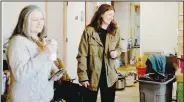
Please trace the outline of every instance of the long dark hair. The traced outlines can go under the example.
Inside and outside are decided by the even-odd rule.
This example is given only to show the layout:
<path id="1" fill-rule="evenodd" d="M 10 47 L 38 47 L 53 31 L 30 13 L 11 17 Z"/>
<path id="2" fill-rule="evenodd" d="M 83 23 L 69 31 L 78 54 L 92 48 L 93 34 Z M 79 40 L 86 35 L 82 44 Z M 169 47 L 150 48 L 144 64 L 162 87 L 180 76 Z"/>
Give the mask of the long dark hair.
<path id="1" fill-rule="evenodd" d="M 101 15 L 103 15 L 106 11 L 113 10 L 115 12 L 114 8 L 110 5 L 108 4 L 102 4 L 95 13 L 94 16 L 93 16 L 91 21 L 89 25 L 87 26 L 91 26 L 94 27 L 95 31 L 98 32 L 99 32 L 102 22 L 103 21 Z M 115 19 L 113 19 L 110 24 L 109 24 L 107 28 L 107 32 L 113 35 L 117 34 L 116 33 L 117 27 L 118 29 L 117 24 L 114 20 Z"/>
<path id="2" fill-rule="evenodd" d="M 34 5 L 29 5 L 25 7 L 21 10 L 21 11 L 19 15 L 17 24 L 12 34 L 9 39 L 10 41 L 14 36 L 19 35 L 21 35 L 27 38 L 30 38 L 30 36 L 28 33 L 27 35 L 25 31 L 24 33 L 24 29 L 27 29 L 23 26 L 27 23 L 28 19 L 28 17 L 31 12 L 35 10 L 37 10 L 41 11 L 39 7 Z M 38 36 L 41 40 L 41 36 L 42 38 L 44 34 L 46 37 L 45 30 L 45 26 L 44 26 L 42 31 L 38 34 Z"/>

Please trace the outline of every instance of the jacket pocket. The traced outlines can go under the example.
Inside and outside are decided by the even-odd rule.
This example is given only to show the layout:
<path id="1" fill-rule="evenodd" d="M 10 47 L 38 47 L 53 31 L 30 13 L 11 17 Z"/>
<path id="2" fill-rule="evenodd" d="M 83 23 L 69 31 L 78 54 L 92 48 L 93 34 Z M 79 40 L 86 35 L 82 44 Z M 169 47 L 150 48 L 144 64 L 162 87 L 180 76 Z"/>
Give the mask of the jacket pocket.
<path id="1" fill-rule="evenodd" d="M 89 40 L 89 49 L 90 47 L 89 51 L 90 53 L 88 54 L 93 55 L 97 55 L 98 54 L 99 46 L 97 42 L 92 38 Z"/>
<path id="2" fill-rule="evenodd" d="M 110 36 L 109 51 L 115 50 L 117 42 L 117 40 L 115 36 Z"/>
<path id="3" fill-rule="evenodd" d="M 115 60 L 114 59 L 110 59 L 110 62 L 112 70 L 114 70 L 117 74 L 118 72 L 116 68 Z"/>
<path id="4" fill-rule="evenodd" d="M 111 34 L 110 39 L 110 41 L 113 42 L 117 41 L 116 36 L 112 36 Z"/>

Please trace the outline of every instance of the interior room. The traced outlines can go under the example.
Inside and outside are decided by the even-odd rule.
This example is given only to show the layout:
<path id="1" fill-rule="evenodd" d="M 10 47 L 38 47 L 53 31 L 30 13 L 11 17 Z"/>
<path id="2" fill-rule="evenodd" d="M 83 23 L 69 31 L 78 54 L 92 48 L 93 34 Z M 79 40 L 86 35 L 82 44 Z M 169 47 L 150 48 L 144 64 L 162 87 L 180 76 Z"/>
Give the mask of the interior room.
<path id="1" fill-rule="evenodd" d="M 7 42 L 17 22 L 18 17 L 20 12 L 22 8 L 28 5 L 36 5 L 40 7 L 43 12 L 45 16 L 45 21 L 47 36 L 50 39 L 55 39 L 58 44 L 58 51 L 57 55 L 63 62 L 64 66 L 74 83 L 79 84 L 79 79 L 77 73 L 77 61 L 76 57 L 78 52 L 78 47 L 84 30 L 86 26 L 90 23 L 93 16 L 96 11 L 97 11 L 101 4 L 108 4 L 113 6 L 115 10 L 114 17 L 120 31 L 120 40 L 122 52 L 120 56 L 116 58 L 117 64 L 117 68 L 118 79 L 115 87 L 116 89 L 115 102 L 183 102 L 183 80 L 184 66 L 183 61 L 184 57 L 183 52 L 184 45 L 183 44 L 183 2 L 120 2 L 113 1 L 109 2 L 2 2 L 2 22 L 3 56 L 3 76 L 1 88 L 1 97 L 5 100 L 0 102 L 6 102 L 8 91 L 8 87 L 11 81 L 10 76 L 10 71 L 8 68 L 6 54 Z M 149 82 L 141 81 L 138 79 L 148 73 L 147 59 L 153 54 L 160 54 L 166 56 L 175 56 L 176 63 L 172 63 L 176 71 L 173 76 L 173 82 L 168 82 L 173 88 L 163 86 L 168 84 L 159 82 L 153 83 Z M 157 93 L 154 93 L 153 90 L 149 91 L 145 88 L 149 89 L 150 85 L 158 85 L 154 87 L 165 87 L 162 90 L 167 90 L 163 97 L 162 95 L 157 97 Z M 65 102 L 65 100 L 61 99 L 59 100 L 55 100 L 52 102 Z M 101 102 L 100 94 L 98 94 L 97 102 Z M 172 98 L 168 98 L 170 94 L 172 94 Z M 162 89 L 157 88 L 154 90 L 160 90 Z M 149 100 L 145 98 L 149 96 Z"/>

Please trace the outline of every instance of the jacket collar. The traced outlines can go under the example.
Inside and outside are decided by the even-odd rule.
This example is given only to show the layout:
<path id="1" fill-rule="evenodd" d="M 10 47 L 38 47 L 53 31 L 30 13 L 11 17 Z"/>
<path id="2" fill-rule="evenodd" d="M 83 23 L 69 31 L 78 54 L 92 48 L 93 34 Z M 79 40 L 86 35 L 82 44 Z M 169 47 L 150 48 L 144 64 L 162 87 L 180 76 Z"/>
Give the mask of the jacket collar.
<path id="1" fill-rule="evenodd" d="M 104 46 L 103 45 L 101 41 L 98 33 L 97 32 L 93 32 L 91 36 L 100 46 Z"/>

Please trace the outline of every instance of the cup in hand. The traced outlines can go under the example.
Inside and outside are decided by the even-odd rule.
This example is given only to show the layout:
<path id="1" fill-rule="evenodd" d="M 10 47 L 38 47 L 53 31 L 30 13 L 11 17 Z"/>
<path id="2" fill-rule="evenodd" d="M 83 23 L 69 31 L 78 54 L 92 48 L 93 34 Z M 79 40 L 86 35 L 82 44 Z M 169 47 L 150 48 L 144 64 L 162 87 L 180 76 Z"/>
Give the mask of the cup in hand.
<path id="1" fill-rule="evenodd" d="M 48 40 L 46 45 L 49 50 L 50 54 L 49 59 L 53 61 L 57 59 L 57 41 L 54 39 L 50 39 L 52 40 Z"/>

